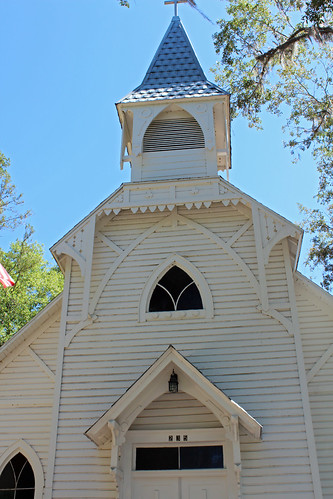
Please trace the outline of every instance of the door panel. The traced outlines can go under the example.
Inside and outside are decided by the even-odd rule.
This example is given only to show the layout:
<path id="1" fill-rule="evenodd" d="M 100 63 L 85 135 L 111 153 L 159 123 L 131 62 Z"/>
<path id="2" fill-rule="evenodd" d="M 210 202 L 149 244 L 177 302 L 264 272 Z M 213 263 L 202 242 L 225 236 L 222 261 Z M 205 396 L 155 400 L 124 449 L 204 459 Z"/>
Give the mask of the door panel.
<path id="1" fill-rule="evenodd" d="M 136 478 L 133 482 L 133 499 L 180 499 L 179 494 L 179 478 L 147 478 L 142 477 Z"/>
<path id="2" fill-rule="evenodd" d="M 195 477 L 187 478 L 183 477 L 181 480 L 181 499 L 228 499 L 228 495 L 226 481 L 224 477 Z"/>

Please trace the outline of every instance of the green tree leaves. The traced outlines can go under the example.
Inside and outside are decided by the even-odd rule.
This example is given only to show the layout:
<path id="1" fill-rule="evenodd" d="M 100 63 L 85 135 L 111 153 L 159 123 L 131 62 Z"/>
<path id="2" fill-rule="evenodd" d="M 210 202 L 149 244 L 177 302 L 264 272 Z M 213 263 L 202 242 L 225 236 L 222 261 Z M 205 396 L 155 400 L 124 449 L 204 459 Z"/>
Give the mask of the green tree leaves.
<path id="1" fill-rule="evenodd" d="M 0 260 L 15 282 L 15 287 L 10 287 L 5 289 L 1 287 L 0 292 L 0 315 L 1 319 L 0 330 L 0 345 L 7 339 L 23 326 L 41 310 L 56 296 L 62 291 L 63 285 L 63 277 L 60 271 L 57 267 L 51 267 L 48 262 L 44 259 L 43 248 L 40 244 L 31 241 L 31 232 L 27 231 L 23 239 L 12 243 L 8 252 L 0 251 Z"/>
<path id="2" fill-rule="evenodd" d="M 311 264 L 323 266 L 323 286 L 330 290 L 333 277 L 330 267 L 333 263 L 331 250 L 328 245 L 332 243 L 333 229 L 332 211 L 333 195 L 333 50 L 333 0 L 312 0 L 305 2 L 298 0 L 230 0 L 227 7 L 228 19 L 217 21 L 220 29 L 215 35 L 214 41 L 217 52 L 221 55 L 221 62 L 215 69 L 216 78 L 223 88 L 231 92 L 232 118 L 240 114 L 248 120 L 249 126 L 261 127 L 260 113 L 264 109 L 274 114 L 282 114 L 286 117 L 284 131 L 289 135 L 285 145 L 289 147 L 296 160 L 304 150 L 310 150 L 316 162 L 320 177 L 317 198 L 319 209 L 306 212 L 307 218 L 304 226 L 313 236 L 313 245 L 309 257 Z"/>
<path id="3" fill-rule="evenodd" d="M 43 247 L 30 239 L 34 231 L 31 226 L 26 225 L 23 239 L 12 243 L 8 252 L 6 252 L 0 248 L 0 262 L 15 281 L 15 287 L 3 288 L 0 283 L 0 345 L 22 327 L 58 294 L 63 290 L 63 277 L 59 269 L 51 266 L 44 258 Z M 30 212 L 20 209 L 23 202 L 21 194 L 17 195 L 8 170 L 11 162 L 0 151 L 0 230 L 13 229 L 25 222 Z"/>

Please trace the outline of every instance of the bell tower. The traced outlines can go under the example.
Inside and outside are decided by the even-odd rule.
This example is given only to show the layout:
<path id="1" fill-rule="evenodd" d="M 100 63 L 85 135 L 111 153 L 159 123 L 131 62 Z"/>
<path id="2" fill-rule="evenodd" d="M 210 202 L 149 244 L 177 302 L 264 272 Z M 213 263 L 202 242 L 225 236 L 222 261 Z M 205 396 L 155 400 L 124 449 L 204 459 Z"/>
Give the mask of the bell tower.
<path id="1" fill-rule="evenodd" d="M 231 166 L 229 94 L 216 85 L 207 80 L 179 17 L 174 15 L 169 26 L 141 84 L 117 104 L 117 108 L 122 129 L 121 169 L 125 161 L 131 163 L 131 181 L 145 181 L 186 178 L 214 177 L 221 171 L 229 170 Z"/>

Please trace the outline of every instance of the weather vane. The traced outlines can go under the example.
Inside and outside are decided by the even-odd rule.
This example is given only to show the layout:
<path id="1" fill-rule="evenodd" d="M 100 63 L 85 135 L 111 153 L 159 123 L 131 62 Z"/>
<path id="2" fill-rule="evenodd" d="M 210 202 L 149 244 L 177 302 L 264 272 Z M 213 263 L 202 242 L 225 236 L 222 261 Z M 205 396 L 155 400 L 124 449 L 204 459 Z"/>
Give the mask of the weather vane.
<path id="1" fill-rule="evenodd" d="M 174 16 L 178 16 L 178 4 L 181 3 L 186 3 L 189 1 L 187 0 L 169 0 L 164 2 L 165 6 L 166 5 L 174 4 Z"/>

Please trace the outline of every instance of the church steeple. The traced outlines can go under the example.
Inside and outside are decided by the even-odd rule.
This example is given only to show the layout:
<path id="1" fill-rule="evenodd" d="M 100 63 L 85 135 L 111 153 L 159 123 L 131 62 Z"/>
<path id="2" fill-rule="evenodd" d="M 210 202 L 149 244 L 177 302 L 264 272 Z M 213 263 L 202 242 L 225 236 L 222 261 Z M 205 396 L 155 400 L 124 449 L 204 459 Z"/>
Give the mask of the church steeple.
<path id="1" fill-rule="evenodd" d="M 197 96 L 220 95 L 226 95 L 227 93 L 216 85 L 208 81 L 203 71 L 188 37 L 179 17 L 174 16 L 157 50 L 153 59 L 141 84 L 123 99 L 121 103 L 143 101 Z"/>
<path id="2" fill-rule="evenodd" d="M 117 107 L 123 131 L 121 162 L 130 162 L 132 169 L 131 181 L 212 176 L 217 175 L 217 170 L 230 170 L 230 141 L 229 94 L 216 85 L 208 81 L 204 73 L 184 28 L 178 16 L 174 16 L 160 44 L 141 84 L 118 103 Z"/>

